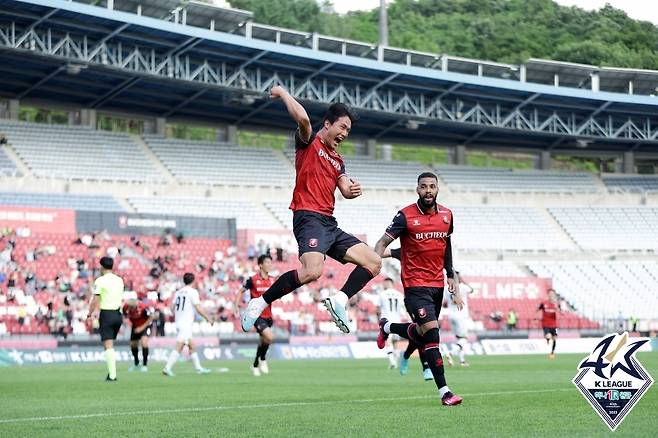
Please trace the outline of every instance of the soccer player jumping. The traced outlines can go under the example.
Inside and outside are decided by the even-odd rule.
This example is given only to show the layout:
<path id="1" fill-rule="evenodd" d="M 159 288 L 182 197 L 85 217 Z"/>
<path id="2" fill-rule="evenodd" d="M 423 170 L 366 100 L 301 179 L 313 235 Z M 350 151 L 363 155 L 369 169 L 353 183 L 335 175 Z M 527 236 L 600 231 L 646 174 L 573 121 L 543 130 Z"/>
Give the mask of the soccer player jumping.
<path id="1" fill-rule="evenodd" d="M 291 116 L 298 125 L 295 135 L 296 156 L 295 160 L 296 178 L 292 201 L 289 208 L 293 211 L 293 231 L 298 244 L 301 268 L 284 273 L 277 280 L 262 296 L 251 300 L 240 318 L 243 331 L 248 332 L 268 305 L 299 287 L 318 279 L 322 274 L 324 262 L 327 255 L 343 264 L 349 262 L 357 265 L 339 292 L 323 301 L 333 320 L 342 332 L 349 333 L 349 321 L 346 309 L 347 301 L 362 289 L 381 269 L 381 257 L 368 246 L 352 235 L 340 230 L 333 215 L 335 200 L 334 193 L 337 187 L 345 199 L 352 199 L 362 195 L 361 185 L 346 174 L 344 162 L 336 148 L 349 136 L 355 117 L 348 107 L 340 103 L 330 105 L 322 122 L 322 127 L 315 135 L 312 131 L 311 122 L 304 108 L 283 87 L 275 86 L 270 91 L 270 96 L 282 100 Z"/>
<path id="2" fill-rule="evenodd" d="M 380 321 L 380 332 L 376 343 L 380 349 L 384 347 L 389 334 L 393 333 L 416 343 L 423 349 L 441 398 L 442 404 L 448 406 L 457 405 L 462 402 L 462 398 L 452 393 L 446 383 L 443 360 L 439 348 L 439 332 L 438 319 L 442 306 L 445 282 L 443 271 L 446 270 L 448 287 L 456 306 L 461 309 L 463 305 L 454 276 L 452 261 L 451 235 L 453 231 L 453 216 L 451 210 L 435 202 L 438 192 L 438 179 L 435 174 L 427 172 L 418 176 L 417 185 L 418 201 L 400 210 L 376 245 L 374 251 L 383 256 L 388 245 L 399 236 L 401 245 L 401 277 L 404 288 L 406 308 L 414 323 L 392 323 L 383 317 Z"/>

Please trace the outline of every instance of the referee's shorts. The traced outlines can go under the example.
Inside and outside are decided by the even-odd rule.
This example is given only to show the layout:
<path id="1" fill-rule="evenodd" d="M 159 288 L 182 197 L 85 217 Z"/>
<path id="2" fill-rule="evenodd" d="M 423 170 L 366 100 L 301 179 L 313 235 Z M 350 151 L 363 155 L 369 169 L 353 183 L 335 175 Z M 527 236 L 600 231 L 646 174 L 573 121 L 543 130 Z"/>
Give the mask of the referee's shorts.
<path id="1" fill-rule="evenodd" d="M 116 310 L 101 310 L 99 320 L 99 329 L 102 341 L 111 340 L 115 340 L 123 322 L 123 318 L 119 310 Z"/>

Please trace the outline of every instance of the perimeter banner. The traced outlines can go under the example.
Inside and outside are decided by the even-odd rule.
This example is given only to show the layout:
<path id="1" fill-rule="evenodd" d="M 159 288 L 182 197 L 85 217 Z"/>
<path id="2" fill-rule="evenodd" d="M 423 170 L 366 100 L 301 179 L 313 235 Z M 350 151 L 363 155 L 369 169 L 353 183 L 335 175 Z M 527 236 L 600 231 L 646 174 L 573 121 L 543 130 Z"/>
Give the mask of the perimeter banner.
<path id="1" fill-rule="evenodd" d="M 75 210 L 42 208 L 7 206 L 0 206 L 0 227 L 8 227 L 13 229 L 22 228 L 27 228 L 33 233 L 72 234 L 76 233 L 76 214 Z"/>
<path id="2" fill-rule="evenodd" d="M 464 275 L 464 280 L 474 288 L 474 292 L 469 297 L 469 299 L 528 299 L 532 300 L 545 298 L 547 291 L 551 286 L 551 279 L 528 277 L 492 277 L 470 276 Z"/>

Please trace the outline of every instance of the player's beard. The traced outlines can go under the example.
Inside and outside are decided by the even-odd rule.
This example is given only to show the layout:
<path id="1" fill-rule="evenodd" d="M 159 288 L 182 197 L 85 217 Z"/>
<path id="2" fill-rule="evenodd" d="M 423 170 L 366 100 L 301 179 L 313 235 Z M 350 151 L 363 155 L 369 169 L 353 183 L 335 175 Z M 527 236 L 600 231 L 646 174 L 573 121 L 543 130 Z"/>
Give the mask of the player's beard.
<path id="1" fill-rule="evenodd" d="M 431 200 L 423 196 L 424 197 L 419 197 L 420 205 L 426 210 L 431 208 L 435 206 L 436 202 L 436 197 L 434 196 L 431 197 Z"/>

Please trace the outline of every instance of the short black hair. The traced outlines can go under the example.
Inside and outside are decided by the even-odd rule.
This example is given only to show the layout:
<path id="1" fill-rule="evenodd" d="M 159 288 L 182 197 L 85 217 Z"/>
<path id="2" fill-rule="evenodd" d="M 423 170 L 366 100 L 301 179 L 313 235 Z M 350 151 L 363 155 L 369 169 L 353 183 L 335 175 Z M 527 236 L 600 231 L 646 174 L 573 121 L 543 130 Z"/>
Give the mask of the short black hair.
<path id="1" fill-rule="evenodd" d="M 111 270 L 113 269 L 114 260 L 111 257 L 105 256 L 100 259 L 100 264 L 104 269 Z"/>
<path id="2" fill-rule="evenodd" d="M 258 265 L 262 265 L 266 259 L 268 259 L 272 260 L 272 258 L 271 256 L 266 254 L 263 254 L 259 256 L 257 260 Z"/>
<path id="3" fill-rule="evenodd" d="M 189 285 L 193 283 L 195 279 L 195 275 L 192 273 L 189 272 L 185 273 L 183 277 L 183 281 L 185 285 Z"/>
<path id="4" fill-rule="evenodd" d="M 426 178 L 432 178 L 438 181 L 438 179 L 437 175 L 432 172 L 422 172 L 418 177 L 417 182 L 419 183 L 421 179 Z"/>
<path id="5" fill-rule="evenodd" d="M 346 105 L 342 103 L 338 102 L 330 105 L 324 117 L 322 121 L 323 125 L 325 120 L 332 124 L 334 123 L 341 117 L 348 116 L 353 125 L 358 119 L 358 115 L 351 109 Z"/>
<path id="6" fill-rule="evenodd" d="M 385 280 L 383 281 L 389 281 L 394 283 L 394 281 L 391 277 L 387 277 L 383 279 Z"/>

